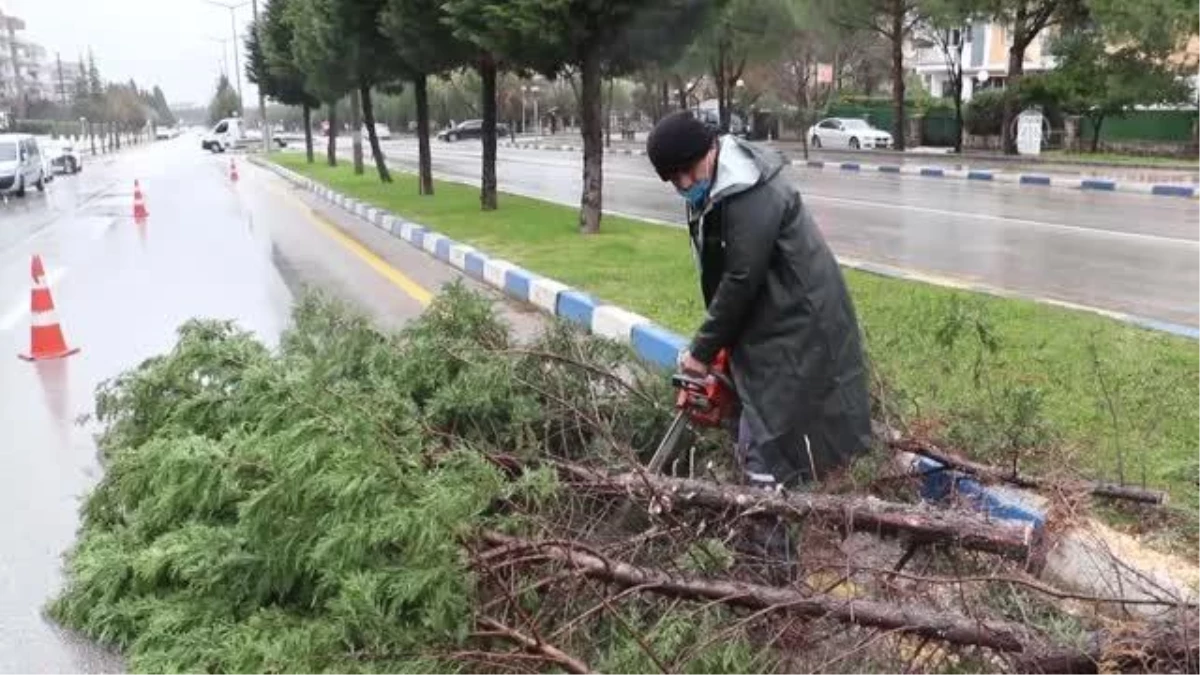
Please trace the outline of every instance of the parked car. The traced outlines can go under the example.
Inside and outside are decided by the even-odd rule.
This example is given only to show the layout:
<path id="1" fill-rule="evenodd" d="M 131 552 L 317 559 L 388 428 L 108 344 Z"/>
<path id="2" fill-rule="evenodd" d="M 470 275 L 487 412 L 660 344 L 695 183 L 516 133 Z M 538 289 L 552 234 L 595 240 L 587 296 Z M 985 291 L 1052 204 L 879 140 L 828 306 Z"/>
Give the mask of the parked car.
<path id="1" fill-rule="evenodd" d="M 25 197 L 27 186 L 34 185 L 40 192 L 45 190 L 45 169 L 37 140 L 29 134 L 1 134 L 0 139 L 0 194 L 14 194 L 19 197 Z"/>
<path id="2" fill-rule="evenodd" d="M 43 148 L 43 154 L 48 158 L 51 168 L 51 174 L 74 174 L 82 171 L 82 158 L 70 143 L 61 142 L 51 147 Z"/>
<path id="3" fill-rule="evenodd" d="M 482 137 L 482 120 L 477 119 L 473 120 L 466 120 L 452 127 L 442 130 L 437 134 L 437 138 L 442 141 L 451 142 L 466 139 L 477 139 Z M 510 135 L 509 129 L 507 125 L 503 123 L 497 122 L 496 127 L 497 138 L 506 137 Z"/>
<path id="4" fill-rule="evenodd" d="M 714 130 L 719 130 L 720 126 L 719 110 L 710 108 L 693 108 L 692 111 L 694 117 L 709 127 Z M 746 132 L 744 120 L 737 114 L 730 111 L 730 119 L 729 132 L 736 136 L 744 136 Z"/>
<path id="5" fill-rule="evenodd" d="M 844 148 L 856 149 L 865 148 L 888 148 L 892 146 L 893 139 L 890 133 L 871 126 L 866 120 L 853 118 L 827 118 L 810 127 L 807 133 L 813 148 Z"/>

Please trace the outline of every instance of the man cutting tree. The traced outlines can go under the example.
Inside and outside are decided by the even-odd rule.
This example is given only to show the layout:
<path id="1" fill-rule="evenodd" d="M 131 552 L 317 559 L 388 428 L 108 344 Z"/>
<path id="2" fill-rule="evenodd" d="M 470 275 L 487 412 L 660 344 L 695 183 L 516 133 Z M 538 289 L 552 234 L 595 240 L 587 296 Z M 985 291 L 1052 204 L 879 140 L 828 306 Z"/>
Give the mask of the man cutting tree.
<path id="1" fill-rule="evenodd" d="M 728 135 L 718 136 L 686 110 L 663 117 L 647 140 L 647 154 L 662 181 L 670 181 L 685 201 L 691 243 L 699 271 L 707 315 L 678 364 L 684 373 L 704 375 L 722 350 L 726 351 L 742 407 L 738 430 L 738 461 L 749 483 L 766 487 L 822 480 L 870 447 L 870 425 L 867 377 L 855 310 L 837 263 L 796 189 L 782 173 L 784 159 Z"/>

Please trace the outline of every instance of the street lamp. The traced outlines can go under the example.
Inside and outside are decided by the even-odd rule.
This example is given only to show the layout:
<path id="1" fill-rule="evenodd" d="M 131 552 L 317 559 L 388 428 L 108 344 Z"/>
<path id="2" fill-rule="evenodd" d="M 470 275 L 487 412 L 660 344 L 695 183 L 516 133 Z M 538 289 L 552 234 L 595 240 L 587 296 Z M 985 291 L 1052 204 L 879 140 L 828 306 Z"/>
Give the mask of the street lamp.
<path id="1" fill-rule="evenodd" d="M 235 14 L 236 10 L 249 4 L 249 0 L 238 3 L 230 4 L 216 0 L 201 0 L 208 4 L 226 9 L 230 12 L 231 31 L 234 48 L 236 79 L 236 85 L 239 98 L 240 115 L 244 118 L 244 104 L 242 101 L 242 96 L 241 75 Z"/>
<path id="2" fill-rule="evenodd" d="M 532 94 L 534 110 L 533 112 L 535 119 L 535 134 L 540 137 L 541 135 L 541 125 L 538 107 L 539 104 L 537 95 L 540 90 L 537 85 L 523 85 L 521 88 L 523 93 L 522 98 L 523 111 L 522 114 L 522 130 L 525 131 L 525 93 Z"/>

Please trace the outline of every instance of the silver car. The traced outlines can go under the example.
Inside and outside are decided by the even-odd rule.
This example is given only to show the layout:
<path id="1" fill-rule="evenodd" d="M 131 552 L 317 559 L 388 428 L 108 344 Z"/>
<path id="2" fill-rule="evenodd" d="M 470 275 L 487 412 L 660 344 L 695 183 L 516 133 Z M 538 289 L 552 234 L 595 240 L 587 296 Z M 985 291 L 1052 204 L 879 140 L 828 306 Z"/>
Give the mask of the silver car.
<path id="1" fill-rule="evenodd" d="M 0 194 L 14 194 L 19 197 L 24 197 L 28 186 L 34 186 L 40 191 L 45 191 L 45 168 L 37 140 L 30 134 L 0 134 Z"/>

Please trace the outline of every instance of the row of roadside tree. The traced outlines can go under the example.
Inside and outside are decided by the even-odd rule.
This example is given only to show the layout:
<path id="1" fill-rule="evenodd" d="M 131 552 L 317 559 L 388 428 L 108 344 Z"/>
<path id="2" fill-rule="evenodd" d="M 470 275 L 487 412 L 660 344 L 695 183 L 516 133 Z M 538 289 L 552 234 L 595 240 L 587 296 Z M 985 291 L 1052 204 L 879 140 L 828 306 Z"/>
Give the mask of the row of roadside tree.
<path id="1" fill-rule="evenodd" d="M 1093 125 L 1136 104 L 1175 102 L 1194 96 L 1183 75 L 1196 65 L 1174 58 L 1188 38 L 1198 33 L 1195 7 L 1186 0 L 1145 0 L 1134 5 L 1122 0 L 272 0 L 247 38 L 249 76 L 272 100 L 302 108 L 308 158 L 313 161 L 312 112 L 322 106 L 330 129 L 337 129 L 339 103 L 348 99 L 355 171 L 363 172 L 363 128 L 380 180 L 391 181 L 375 131 L 374 96 L 410 89 L 415 102 L 421 194 L 432 194 L 429 98 L 430 81 L 471 70 L 477 77 L 483 130 L 480 201 L 484 210 L 497 208 L 496 152 L 497 80 L 503 72 L 568 82 L 576 98 L 584 161 L 579 230 L 597 233 L 601 219 L 605 83 L 617 78 L 635 78 L 649 95 L 642 98 L 658 113 L 688 105 L 688 89 L 705 79 L 717 99 L 720 126 L 728 130 L 735 97 L 751 73 L 764 74 L 801 129 L 826 109 L 846 69 L 855 70 L 856 54 L 866 44 L 886 44 L 890 65 L 894 136 L 899 149 L 904 149 L 907 44 L 934 45 L 944 54 L 961 131 L 965 38 L 979 21 L 1001 21 L 1009 36 L 1007 86 L 1001 129 L 1006 150 L 1015 152 L 1014 117 L 1028 101 L 1049 103 L 1093 118 Z M 1038 35 L 1055 36 L 1048 41 L 1060 67 L 1046 75 L 1023 76 L 1026 53 Z M 327 162 L 336 164 L 336 133 L 328 137 Z"/>

